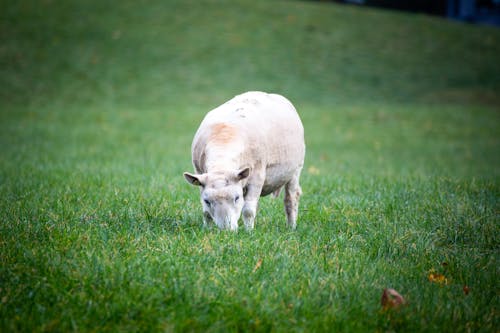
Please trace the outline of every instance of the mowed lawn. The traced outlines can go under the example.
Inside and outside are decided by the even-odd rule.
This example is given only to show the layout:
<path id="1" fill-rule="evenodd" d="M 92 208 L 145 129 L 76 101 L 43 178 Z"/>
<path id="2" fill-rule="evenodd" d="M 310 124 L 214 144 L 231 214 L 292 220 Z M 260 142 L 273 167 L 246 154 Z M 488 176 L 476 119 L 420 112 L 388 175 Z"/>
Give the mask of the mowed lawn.
<path id="1" fill-rule="evenodd" d="M 309 1 L 24 1 L 3 1 L 0 14 L 0 332 L 134 331 L 199 332 L 253 331 L 302 332 L 373 332 L 377 331 L 494 332 L 499 331 L 500 203 L 500 29 L 469 25 L 426 16 Z M 213 226 L 203 229 L 199 191 L 185 182 L 181 172 L 191 170 L 190 143 L 203 114 L 237 94 L 251 89 L 282 93 L 295 104 L 304 122 L 307 150 L 302 182 L 303 193 L 296 232 L 287 229 L 282 199 L 261 198 L 255 231 L 222 232 Z M 405 306 L 381 306 L 382 291 L 392 287 L 405 298 Z"/>

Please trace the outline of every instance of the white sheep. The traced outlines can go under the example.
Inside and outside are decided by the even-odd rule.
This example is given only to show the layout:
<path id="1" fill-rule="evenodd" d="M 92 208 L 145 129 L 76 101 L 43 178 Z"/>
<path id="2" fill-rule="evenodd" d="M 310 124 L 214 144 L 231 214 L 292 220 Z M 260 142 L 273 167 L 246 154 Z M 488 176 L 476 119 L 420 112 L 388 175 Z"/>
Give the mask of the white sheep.
<path id="1" fill-rule="evenodd" d="M 192 160 L 196 174 L 185 172 L 184 177 L 189 183 L 200 186 L 205 225 L 212 219 L 220 229 L 237 230 L 239 218 L 242 212 L 245 229 L 253 229 L 259 197 L 273 193 L 279 195 L 281 188 L 285 187 L 284 203 L 288 224 L 292 229 L 296 228 L 299 200 L 301 193 L 299 178 L 303 166 L 305 154 L 304 129 L 300 119 L 293 105 L 283 96 L 261 92 L 248 92 L 237 96 L 206 114 L 192 141 Z"/>

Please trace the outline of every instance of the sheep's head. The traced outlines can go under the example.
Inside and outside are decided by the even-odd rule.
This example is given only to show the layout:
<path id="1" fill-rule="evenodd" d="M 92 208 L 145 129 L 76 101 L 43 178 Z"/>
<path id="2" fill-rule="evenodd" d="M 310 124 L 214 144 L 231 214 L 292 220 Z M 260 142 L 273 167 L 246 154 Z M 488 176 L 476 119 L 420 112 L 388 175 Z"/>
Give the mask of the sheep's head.
<path id="1" fill-rule="evenodd" d="M 204 216 L 214 221 L 217 226 L 221 229 L 237 230 L 239 220 L 244 203 L 244 195 L 243 190 L 250 173 L 250 168 L 245 168 L 240 170 L 218 172 L 199 174 L 184 173 L 184 177 L 190 184 L 200 186 L 201 190 L 201 200 Z"/>

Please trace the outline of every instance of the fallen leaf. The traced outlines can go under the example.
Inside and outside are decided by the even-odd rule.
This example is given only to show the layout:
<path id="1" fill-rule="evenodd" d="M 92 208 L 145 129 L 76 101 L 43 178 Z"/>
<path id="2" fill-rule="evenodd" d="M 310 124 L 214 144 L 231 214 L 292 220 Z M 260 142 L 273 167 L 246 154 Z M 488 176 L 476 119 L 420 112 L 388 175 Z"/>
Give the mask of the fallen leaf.
<path id="1" fill-rule="evenodd" d="M 252 272 L 254 273 L 261 267 L 262 263 L 262 259 L 260 258 L 257 262 L 255 266 L 254 267 Z"/>
<path id="2" fill-rule="evenodd" d="M 437 284 L 447 285 L 448 283 L 448 281 L 446 277 L 442 274 L 431 272 L 428 277 L 428 279 L 430 282 L 439 283 Z"/>
<path id="3" fill-rule="evenodd" d="M 402 296 L 395 290 L 391 288 L 388 288 L 383 291 L 381 299 L 381 303 L 382 307 L 386 310 L 391 308 L 395 309 L 400 307 L 401 306 L 406 304 L 406 301 L 403 296 Z"/>
<path id="4" fill-rule="evenodd" d="M 468 295 L 470 291 L 470 288 L 466 285 L 463 286 L 463 291 L 465 295 Z"/>

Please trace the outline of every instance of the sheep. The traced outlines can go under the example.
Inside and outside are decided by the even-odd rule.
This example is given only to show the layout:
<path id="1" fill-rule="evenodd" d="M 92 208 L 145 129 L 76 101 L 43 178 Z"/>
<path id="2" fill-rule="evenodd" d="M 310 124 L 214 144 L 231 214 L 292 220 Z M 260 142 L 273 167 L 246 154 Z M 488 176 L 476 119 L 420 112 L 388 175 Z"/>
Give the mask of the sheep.
<path id="1" fill-rule="evenodd" d="M 277 197 L 284 186 L 284 203 L 288 226 L 295 230 L 298 212 L 299 200 L 302 193 L 299 181 L 304 162 L 305 152 L 304 129 L 300 118 L 291 102 L 281 95 L 254 91 L 241 94 L 207 113 L 194 136 L 191 149 L 193 165 L 196 173 L 184 172 L 184 177 L 189 183 L 200 187 L 204 226 L 212 219 L 220 229 L 238 230 L 238 219 L 243 215 L 244 226 L 248 230 L 253 229 L 259 198 L 272 193 Z"/>

